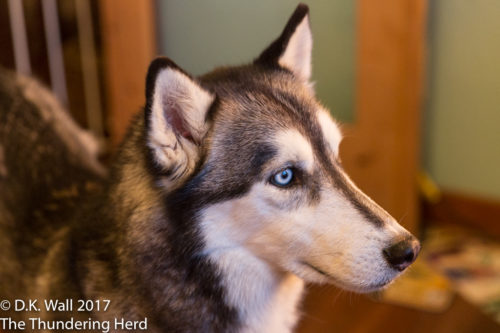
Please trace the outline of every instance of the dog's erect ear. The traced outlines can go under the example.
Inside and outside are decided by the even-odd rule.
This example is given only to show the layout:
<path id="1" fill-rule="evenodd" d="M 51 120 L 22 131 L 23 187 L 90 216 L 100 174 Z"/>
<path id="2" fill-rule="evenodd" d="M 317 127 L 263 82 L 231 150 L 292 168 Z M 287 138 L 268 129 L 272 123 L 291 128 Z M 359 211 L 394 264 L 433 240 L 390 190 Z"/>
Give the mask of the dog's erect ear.
<path id="1" fill-rule="evenodd" d="M 208 129 L 208 125 L 205 120 L 207 112 L 214 101 L 214 96 L 202 87 L 192 78 L 168 58 L 162 57 L 154 60 L 148 70 L 146 85 L 146 108 L 145 113 L 146 135 L 147 144 L 151 150 L 155 165 L 171 178 L 176 179 L 188 174 L 194 167 L 199 157 L 199 147 Z"/>
<path id="2" fill-rule="evenodd" d="M 296 75 L 305 81 L 309 81 L 311 75 L 312 37 L 309 21 L 309 9 L 307 5 L 303 4 L 299 4 L 289 20 L 282 33 L 279 38 L 274 41 L 255 61 L 255 63 L 267 66 L 274 66 L 278 65 L 286 68 L 290 70 Z"/>

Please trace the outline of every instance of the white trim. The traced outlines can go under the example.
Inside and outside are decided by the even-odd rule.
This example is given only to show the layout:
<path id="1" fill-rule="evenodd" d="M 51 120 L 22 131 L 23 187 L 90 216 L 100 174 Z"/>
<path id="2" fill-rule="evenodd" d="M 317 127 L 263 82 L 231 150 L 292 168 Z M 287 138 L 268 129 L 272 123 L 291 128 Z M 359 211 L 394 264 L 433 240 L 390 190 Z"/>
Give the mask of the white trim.
<path id="1" fill-rule="evenodd" d="M 45 36 L 47 45 L 47 50 L 49 65 L 49 69 L 52 89 L 54 93 L 62 103 L 66 106 L 68 105 L 67 87 L 66 83 L 64 65 L 63 53 L 60 33 L 59 20 L 56 0 L 42 0 L 42 9 L 45 32 Z"/>
<path id="2" fill-rule="evenodd" d="M 8 0 L 8 4 L 10 23 L 13 46 L 16 71 L 21 74 L 27 75 L 31 75 L 31 68 L 29 54 L 29 49 L 27 39 L 27 35 L 22 1 L 16 0 Z"/>

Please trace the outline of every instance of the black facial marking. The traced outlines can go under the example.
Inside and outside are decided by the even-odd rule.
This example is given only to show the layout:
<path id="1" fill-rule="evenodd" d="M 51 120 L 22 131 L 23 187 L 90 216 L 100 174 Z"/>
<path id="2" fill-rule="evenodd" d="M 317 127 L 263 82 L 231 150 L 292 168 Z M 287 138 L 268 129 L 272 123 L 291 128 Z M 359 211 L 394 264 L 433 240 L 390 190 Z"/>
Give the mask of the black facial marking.
<path id="1" fill-rule="evenodd" d="M 322 130 L 316 119 L 315 112 L 316 108 L 308 104 L 298 100 L 294 95 L 288 92 L 278 92 L 275 92 L 275 94 L 282 104 L 288 109 L 297 111 L 291 113 L 294 123 L 298 125 L 297 129 L 303 132 L 304 136 L 309 138 L 316 156 L 319 160 L 323 168 L 330 177 L 334 184 L 363 216 L 370 222 L 379 227 L 383 226 L 384 222 L 373 210 L 365 204 L 359 194 L 359 191 L 353 188 L 347 181 L 343 175 L 343 171 L 337 161 L 332 162 L 331 153 L 324 138 Z M 316 184 L 318 188 L 321 185 Z"/>
<path id="2" fill-rule="evenodd" d="M 207 112 L 205 116 L 205 122 L 209 123 L 213 123 L 214 117 L 217 110 L 220 106 L 220 101 L 219 97 L 215 94 L 214 100 L 212 104 Z"/>
<path id="3" fill-rule="evenodd" d="M 320 126 L 317 122 L 315 115 L 310 105 L 299 100 L 292 94 L 288 92 L 278 91 L 274 93 L 278 100 L 288 109 L 298 111 L 292 113 L 295 123 L 300 126 L 296 127 L 307 137 L 310 138 L 315 154 L 319 159 L 323 167 L 331 177 L 335 186 L 342 191 L 344 195 L 363 216 L 370 222 L 379 227 L 383 226 L 384 222 L 373 210 L 365 204 L 359 194 L 359 191 L 353 188 L 347 181 L 343 175 L 343 171 L 337 161 L 332 162 L 330 155 L 331 154 L 327 144 L 324 140 L 323 132 Z M 316 190 L 310 191 L 314 198 L 319 199 L 319 191 L 320 185 L 316 183 Z M 314 184 L 307 184 L 311 186 Z"/>
<path id="4" fill-rule="evenodd" d="M 332 182 L 367 220 L 378 226 L 383 226 L 383 221 L 374 210 L 364 203 L 357 190 L 350 185 L 343 176 L 343 172 L 337 161 L 331 158 L 331 153 L 325 141 L 321 127 L 317 121 L 316 113 L 319 106 L 314 101 L 298 97 L 296 91 L 288 89 L 281 89 L 263 83 L 263 80 L 251 80 L 247 78 L 255 78 L 263 73 L 251 67 L 243 67 L 238 70 L 232 69 L 225 69 L 207 76 L 207 80 L 203 82 L 213 89 L 213 81 L 221 82 L 220 78 L 223 77 L 224 87 L 218 87 L 214 90 L 223 97 L 229 97 L 234 98 L 244 92 L 253 96 L 258 100 L 263 100 L 262 104 L 268 108 L 272 108 L 272 112 L 267 112 L 256 107 L 245 111 L 256 118 L 262 118 L 262 122 L 252 123 L 245 114 L 240 114 L 240 128 L 263 128 L 263 130 L 256 130 L 251 133 L 239 133 L 248 140 L 254 140 L 262 131 L 272 133 L 281 129 L 285 130 L 291 126 L 309 139 L 319 163 Z M 306 174 L 303 178 L 303 187 L 308 189 L 309 203 L 318 202 L 321 192 L 321 186 L 318 182 L 319 176 L 306 177 Z M 273 68 L 262 79 L 270 79 L 267 75 L 274 75 L 283 79 L 289 75 L 279 69 Z M 230 142 L 232 146 L 236 142 Z M 265 121 L 269 122 L 267 127 Z M 242 100 L 246 103 L 246 99 Z"/>
<path id="5" fill-rule="evenodd" d="M 313 204 L 319 202 L 321 197 L 320 193 L 321 185 L 319 181 L 319 172 L 316 170 L 312 176 L 311 179 L 308 184 L 308 193 L 309 203 Z"/>
<path id="6" fill-rule="evenodd" d="M 348 183 L 346 179 L 343 175 L 343 171 L 339 165 L 335 163 L 332 163 L 327 160 L 324 163 L 329 174 L 333 181 L 334 185 L 343 193 L 344 197 L 350 201 L 351 203 L 366 219 L 377 227 L 381 227 L 384 225 L 384 221 L 382 219 L 373 209 L 369 207 L 363 202 L 363 198 L 360 198 L 359 191 L 355 189 Z"/>

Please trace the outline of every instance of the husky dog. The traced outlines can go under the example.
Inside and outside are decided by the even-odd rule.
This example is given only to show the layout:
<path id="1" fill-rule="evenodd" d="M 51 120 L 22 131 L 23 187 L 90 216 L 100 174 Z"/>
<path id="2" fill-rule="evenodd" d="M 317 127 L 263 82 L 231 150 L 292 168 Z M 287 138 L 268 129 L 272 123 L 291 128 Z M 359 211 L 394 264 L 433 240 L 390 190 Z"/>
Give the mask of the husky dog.
<path id="1" fill-rule="evenodd" d="M 3 73 L 0 88 L 0 299 L 11 301 L 12 309 L 1 316 L 22 321 L 35 316 L 46 321 L 62 322 L 72 320 L 97 325 L 119 319 L 145 324 L 149 332 L 289 332 L 296 323 L 304 282 L 331 283 L 352 291 L 370 292 L 387 285 L 415 260 L 420 247 L 418 241 L 386 212 L 358 189 L 344 172 L 338 156 L 341 133 L 325 108 L 316 100 L 310 79 L 312 39 L 307 6 L 299 4 L 280 36 L 249 65 L 220 68 L 198 78 L 192 77 L 167 58 L 158 58 L 150 65 L 146 82 L 146 107 L 134 119 L 107 177 L 102 173 L 89 137 L 69 119 L 46 90 L 30 80 Z M 42 305 L 45 300 L 89 300 L 94 306 L 83 313 L 68 307 L 55 311 Z M 13 311 L 16 300 L 37 300 L 38 311 Z M 110 301 L 106 309 L 95 307 L 98 301 Z M 123 325 L 113 326 L 109 330 L 124 331 Z M 131 332 L 145 327 L 126 326 Z"/>

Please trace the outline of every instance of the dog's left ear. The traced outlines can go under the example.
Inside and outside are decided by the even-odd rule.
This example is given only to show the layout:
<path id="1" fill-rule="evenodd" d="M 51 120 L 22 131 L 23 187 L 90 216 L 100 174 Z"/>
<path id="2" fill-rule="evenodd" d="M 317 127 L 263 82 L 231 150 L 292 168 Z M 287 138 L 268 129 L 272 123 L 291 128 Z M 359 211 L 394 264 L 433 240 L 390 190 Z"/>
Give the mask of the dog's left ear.
<path id="1" fill-rule="evenodd" d="M 311 63 L 312 51 L 312 35 L 309 20 L 309 9 L 307 5 L 303 4 L 299 4 L 289 20 L 282 33 L 268 48 L 264 50 L 261 54 L 255 61 L 256 64 L 267 66 L 279 66 L 284 67 L 290 70 L 297 76 L 305 81 L 309 81 L 311 74 L 312 67 Z"/>
<path id="2" fill-rule="evenodd" d="M 155 167 L 172 180 L 177 180 L 190 174 L 199 158 L 201 144 L 208 130 L 208 125 L 206 121 L 206 116 L 216 97 L 205 89 L 194 79 L 166 57 L 161 57 L 154 60 L 149 67 L 146 82 L 146 106 L 145 110 L 146 142 L 152 153 L 152 157 Z"/>

